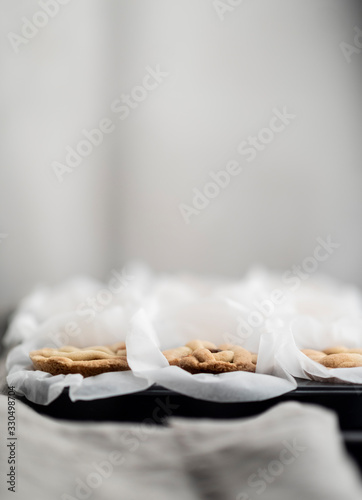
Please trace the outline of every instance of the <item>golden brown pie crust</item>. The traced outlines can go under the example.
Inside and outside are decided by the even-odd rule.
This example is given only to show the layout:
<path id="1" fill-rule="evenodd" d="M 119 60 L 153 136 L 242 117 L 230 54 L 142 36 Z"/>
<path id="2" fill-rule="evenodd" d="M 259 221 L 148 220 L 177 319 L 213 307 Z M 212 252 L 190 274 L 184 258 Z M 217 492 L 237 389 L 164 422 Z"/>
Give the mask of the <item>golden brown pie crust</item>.
<path id="1" fill-rule="evenodd" d="M 176 365 L 193 374 L 202 373 L 210 373 L 215 374 L 228 372 L 241 371 L 255 372 L 257 359 L 257 355 L 252 353 L 240 346 L 229 344 L 223 344 L 219 346 L 207 341 L 194 340 L 189 342 L 184 346 L 163 351 L 163 353 L 170 365 Z"/>
<path id="2" fill-rule="evenodd" d="M 344 346 L 336 346 L 328 348 L 322 351 L 318 351 L 309 349 L 304 349 L 301 351 L 311 359 L 318 362 L 324 366 L 328 368 L 343 368 L 362 367 L 362 348 L 353 348 L 349 349 Z"/>
<path id="3" fill-rule="evenodd" d="M 107 372 L 120 371 L 129 370 L 126 353 L 126 346 L 124 342 L 119 342 L 111 345 L 99 346 L 92 346 L 84 348 L 79 348 L 72 346 L 63 346 L 58 349 L 46 348 L 30 352 L 29 355 L 33 363 L 35 370 L 39 370 L 47 372 L 53 375 L 64 374 L 74 374 L 78 373 L 86 377 L 92 376 Z"/>

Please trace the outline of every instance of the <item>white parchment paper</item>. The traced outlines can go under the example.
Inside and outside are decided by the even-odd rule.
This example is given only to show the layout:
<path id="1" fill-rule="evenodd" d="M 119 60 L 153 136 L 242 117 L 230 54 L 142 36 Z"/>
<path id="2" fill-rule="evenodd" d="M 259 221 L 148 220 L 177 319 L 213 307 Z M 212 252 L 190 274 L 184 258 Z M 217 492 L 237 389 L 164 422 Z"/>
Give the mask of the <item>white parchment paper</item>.
<path id="1" fill-rule="evenodd" d="M 274 360 L 268 364 L 268 373 L 276 374 L 281 370 L 287 372 L 296 377 L 320 381 L 339 382 L 362 384 L 362 367 L 329 369 L 306 356 L 300 349 L 308 349 L 322 350 L 332 346 L 343 345 L 349 348 L 362 347 L 362 319 L 354 317 L 346 317 L 336 321 L 324 322 L 307 316 L 284 319 L 280 325 L 274 328 L 263 337 L 263 341 L 269 345 L 269 356 Z"/>
<path id="2" fill-rule="evenodd" d="M 36 334 L 38 325 L 59 314 L 70 312 L 76 313 L 76 309 L 81 305 L 83 301 L 97 293 L 102 287 L 101 283 L 86 277 L 76 277 L 62 283 L 57 286 L 52 287 L 46 286 L 38 286 L 27 296 L 21 301 L 14 315 L 7 331 L 4 337 L 4 344 L 8 346 L 33 338 Z"/>
<path id="3" fill-rule="evenodd" d="M 11 351 L 8 360 L 8 382 L 33 401 L 46 404 L 55 399 L 68 385 L 71 399 L 93 399 L 137 391 L 156 383 L 194 397 L 216 401 L 246 401 L 266 399 L 287 392 L 295 387 L 295 382 L 291 375 L 298 377 L 333 380 L 338 374 L 338 380 L 362 382 L 359 368 L 330 370 L 305 357 L 298 348 L 322 349 L 331 345 L 362 346 L 361 329 L 358 317 L 362 315 L 361 292 L 354 287 L 344 285 L 323 276 L 309 275 L 303 279 L 270 272 L 264 269 L 253 269 L 244 279 L 234 280 L 195 277 L 187 274 L 154 276 L 145 265 L 130 263 L 123 269 L 111 270 L 109 282 L 103 283 L 87 278 L 76 278 L 54 287 L 39 288 L 22 301 L 4 338 L 6 347 L 21 344 Z M 115 342 L 126 339 L 132 372 L 104 374 L 84 379 L 81 375 L 55 376 L 32 370 L 28 354 L 30 350 L 47 346 L 56 347 L 69 344 L 81 347 Z M 238 344 L 258 354 L 257 374 L 241 372 L 216 375 L 204 374 L 192 375 L 176 367 L 170 367 L 160 350 L 179 346 L 194 338 L 212 341 L 217 344 L 226 343 Z M 309 314 L 309 321 L 299 319 L 301 314 Z"/>
<path id="4" fill-rule="evenodd" d="M 60 314 L 71 313 L 77 316 L 79 320 L 91 320 L 100 313 L 108 309 L 118 306 L 128 313 L 129 317 L 136 312 L 145 301 L 145 295 L 152 281 L 152 276 L 148 268 L 140 263 L 132 262 L 120 269 L 111 269 L 108 281 L 103 283 L 88 277 L 81 276 L 70 279 L 52 287 L 43 285 L 38 286 L 21 301 L 14 314 L 3 340 L 4 344 L 8 347 L 24 341 L 30 340 L 36 336 L 40 325 Z"/>
<path id="5" fill-rule="evenodd" d="M 28 352 L 45 347 L 59 347 L 65 344 L 81 347 L 109 344 L 125 340 L 128 326 L 128 321 L 121 307 L 115 307 L 105 311 L 97 316 L 92 322 L 80 321 L 78 316 L 71 313 L 59 315 L 44 323 L 33 334 L 32 339 L 22 343 L 11 350 L 8 356 L 6 364 L 8 373 L 7 382 L 9 386 L 14 386 L 16 391 L 37 404 L 47 405 L 61 394 L 65 387 L 69 387 L 69 396 L 72 401 L 98 399 L 132 393 L 146 389 L 150 384 L 146 379 L 137 377 L 130 371 L 106 373 L 86 378 L 79 374 L 60 375 L 54 376 L 38 370 L 34 370 Z"/>
<path id="6" fill-rule="evenodd" d="M 235 372 L 214 375 L 210 374 L 191 374 L 176 366 L 171 366 L 162 354 L 157 335 L 149 318 L 144 311 L 139 311 L 131 321 L 131 326 L 126 340 L 128 361 L 134 374 L 145 379 L 151 384 L 155 383 L 167 388 L 195 398 L 211 401 L 224 402 L 234 402 L 262 400 L 278 396 L 295 389 L 296 385 L 294 379 L 284 372 L 280 371 L 279 376 L 272 376 L 259 373 Z M 218 341 L 214 337 L 212 341 Z"/>

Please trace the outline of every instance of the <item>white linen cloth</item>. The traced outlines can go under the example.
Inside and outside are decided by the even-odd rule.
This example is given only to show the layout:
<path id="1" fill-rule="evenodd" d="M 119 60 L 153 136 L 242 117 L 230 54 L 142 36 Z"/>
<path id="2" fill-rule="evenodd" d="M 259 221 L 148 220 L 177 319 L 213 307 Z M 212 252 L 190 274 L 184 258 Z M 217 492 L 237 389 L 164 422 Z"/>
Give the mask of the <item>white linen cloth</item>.
<path id="1" fill-rule="evenodd" d="M 7 396 L 0 396 L 1 447 L 0 462 L 1 467 L 0 496 L 3 500 L 55 499 L 66 500 L 82 499 L 103 500 L 141 500 L 145 498 L 157 500 L 246 500 L 255 498 L 273 500 L 361 500 L 362 486 L 355 467 L 347 457 L 341 443 L 335 415 L 329 411 L 315 406 L 295 403 L 284 403 L 256 418 L 231 421 L 190 420 L 171 419 L 168 427 L 157 427 L 149 424 L 107 423 L 78 423 L 54 420 L 40 415 L 20 402 L 16 401 L 16 494 L 7 491 L 6 474 L 8 469 L 6 447 Z"/>

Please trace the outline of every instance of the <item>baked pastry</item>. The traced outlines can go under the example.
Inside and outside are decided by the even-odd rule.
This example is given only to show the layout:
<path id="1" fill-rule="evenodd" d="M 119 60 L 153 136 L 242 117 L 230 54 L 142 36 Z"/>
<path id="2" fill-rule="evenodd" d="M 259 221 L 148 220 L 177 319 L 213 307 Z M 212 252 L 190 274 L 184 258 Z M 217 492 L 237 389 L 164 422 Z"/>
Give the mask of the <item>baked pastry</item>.
<path id="1" fill-rule="evenodd" d="M 64 374 L 74 374 L 78 373 L 86 377 L 108 372 L 129 370 L 126 353 L 126 346 L 124 342 L 119 342 L 111 345 L 101 346 L 92 346 L 84 348 L 79 348 L 72 346 L 63 346 L 58 349 L 50 348 L 45 348 L 30 352 L 29 355 L 33 363 L 35 369 L 47 372 L 53 375 Z"/>
<path id="2" fill-rule="evenodd" d="M 202 373 L 210 373 L 215 374 L 228 372 L 241 371 L 255 372 L 257 359 L 257 355 L 252 353 L 240 346 L 229 344 L 223 344 L 219 346 L 207 341 L 194 340 L 189 342 L 184 346 L 163 351 L 163 353 L 170 365 L 176 365 L 193 374 Z"/>
<path id="3" fill-rule="evenodd" d="M 353 348 L 349 349 L 343 346 L 335 346 L 322 351 L 318 351 L 309 349 L 304 349 L 301 351 L 311 359 L 318 362 L 324 366 L 328 368 L 339 368 L 362 367 L 362 348 Z"/>

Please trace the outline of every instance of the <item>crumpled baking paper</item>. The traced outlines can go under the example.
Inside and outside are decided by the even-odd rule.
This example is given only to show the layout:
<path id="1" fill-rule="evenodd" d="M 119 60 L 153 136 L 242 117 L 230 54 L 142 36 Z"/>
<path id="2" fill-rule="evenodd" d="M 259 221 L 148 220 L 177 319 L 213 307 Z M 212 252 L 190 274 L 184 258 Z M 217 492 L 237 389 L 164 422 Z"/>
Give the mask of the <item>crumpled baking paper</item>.
<path id="1" fill-rule="evenodd" d="M 266 319 L 287 315 L 308 315 L 321 320 L 331 321 L 346 316 L 362 316 L 362 293 L 356 286 L 343 283 L 319 273 L 307 275 L 303 280 L 289 271 L 281 273 L 268 271 L 262 268 L 253 268 L 243 280 L 226 283 L 221 286 L 216 287 L 214 293 L 234 300 L 244 306 L 245 314 L 249 315 L 251 311 L 261 311 Z M 280 300 L 274 301 L 276 291 L 280 292 Z"/>
<path id="2" fill-rule="evenodd" d="M 39 286 L 21 301 L 14 315 L 3 340 L 5 346 L 12 346 L 20 342 L 32 339 L 38 330 L 40 324 L 60 314 L 71 313 L 78 315 L 80 319 L 92 319 L 101 312 L 117 305 L 128 311 L 129 317 L 138 310 L 143 301 L 151 279 L 151 273 L 145 266 L 135 263 L 131 263 L 121 269 L 113 269 L 110 273 L 110 278 L 106 284 L 86 277 L 75 277 L 56 286 Z"/>
<path id="3" fill-rule="evenodd" d="M 257 373 L 239 372 L 224 373 L 216 375 L 210 374 L 191 374 L 176 366 L 171 366 L 162 354 L 158 337 L 150 319 L 144 311 L 140 311 L 132 318 L 129 332 L 126 339 L 128 362 L 134 374 L 147 380 L 149 384 L 155 383 L 185 395 L 204 400 L 220 402 L 235 402 L 263 400 L 281 395 L 296 388 L 296 381 L 281 369 L 278 377 L 262 374 L 257 367 Z M 214 337 L 207 337 L 218 343 L 222 343 L 222 338 L 218 340 Z M 205 330 L 202 337 L 206 338 L 209 333 Z M 259 350 L 259 356 L 263 358 L 263 350 Z"/>
<path id="4" fill-rule="evenodd" d="M 32 338 L 36 333 L 39 324 L 61 313 L 72 312 L 76 312 L 77 307 L 87 298 L 97 293 L 102 287 L 101 283 L 85 277 L 76 277 L 53 287 L 41 286 L 36 287 L 30 294 L 21 301 L 17 309 L 6 333 L 4 337 L 4 345 L 12 345 Z"/>
<path id="5" fill-rule="evenodd" d="M 311 275 L 301 281 L 262 269 L 254 269 L 243 279 L 236 280 L 196 277 L 189 274 L 169 275 L 153 275 L 145 265 L 129 264 L 122 270 L 112 270 L 108 284 L 85 278 L 75 278 L 55 287 L 44 287 L 35 291 L 22 301 L 4 338 L 4 343 L 9 347 L 23 342 L 10 353 L 8 360 L 9 380 L 20 392 L 47 404 L 61 393 L 63 387 L 69 385 L 71 399 L 90 399 L 140 390 L 155 382 L 193 396 L 218 401 L 238 401 L 264 399 L 292 390 L 295 384 L 290 375 L 318 378 L 325 376 L 327 369 L 307 359 L 301 369 L 301 354 L 293 344 L 296 338 L 306 342 L 303 347 L 318 346 L 321 338 L 328 338 L 328 344 L 341 343 L 344 337 L 333 337 L 333 328 L 325 331 L 321 325 L 344 325 L 343 330 L 351 342 L 356 341 L 361 346 L 357 330 L 346 326 L 348 322 L 356 322 L 358 317 L 362 317 L 361 293 L 355 287 L 343 285 L 334 280 L 318 275 Z M 28 351 L 38 348 L 73 344 L 81 346 L 125 340 L 131 323 L 132 327 L 127 342 L 130 348 L 129 355 L 134 373 L 104 374 L 84 380 L 80 375 L 59 376 L 53 384 L 54 377 L 38 372 L 36 376 L 29 368 Z M 207 374 L 191 375 L 177 368 L 166 365 L 160 350 L 179 346 L 194 338 L 220 343 L 237 344 L 259 354 L 257 374 L 243 372 L 214 375 Z M 288 317 L 290 321 L 308 313 L 315 323 L 313 328 L 306 328 L 298 335 L 298 327 L 293 322 L 293 334 L 278 326 Z M 338 369 L 339 377 L 345 372 L 349 379 L 359 369 Z M 114 377 L 122 377 L 124 384 L 113 386 Z M 130 323 L 131 319 L 142 307 L 145 311 Z M 281 293 L 283 298 L 276 303 L 272 300 Z M 82 326 L 80 335 L 76 334 L 78 325 Z M 116 332 L 114 325 L 121 325 Z M 264 374 L 278 376 L 270 378 Z M 96 306 L 91 305 L 95 298 Z"/>
<path id="6" fill-rule="evenodd" d="M 311 359 L 302 353 L 300 349 L 307 349 L 323 350 L 329 347 L 343 345 L 349 348 L 362 347 L 362 318 L 346 317 L 331 322 L 323 321 L 307 316 L 300 316 L 283 319 L 279 319 L 279 324 L 275 324 L 271 331 L 265 335 L 264 342 L 269 344 L 269 356 L 274 360 L 265 367 L 267 373 L 276 374 L 281 370 L 287 372 L 295 377 L 327 382 L 340 382 L 362 384 L 362 367 L 348 368 L 338 368 L 330 369 Z"/>
<path id="7" fill-rule="evenodd" d="M 62 345 L 73 345 L 77 347 L 110 344 L 120 341 L 125 340 L 128 326 L 128 319 L 120 306 L 105 311 L 97 316 L 93 321 L 87 323 L 84 319 L 80 321 L 79 317 L 73 313 L 68 313 L 56 316 L 41 325 L 33 335 L 32 339 L 22 343 L 11 350 L 7 358 L 6 365 L 8 374 L 7 379 L 8 386 L 14 386 L 16 392 L 37 404 L 47 405 L 59 396 L 65 387 L 69 387 L 69 396 L 72 401 L 98 399 L 138 392 L 149 387 L 150 383 L 146 380 L 135 376 L 131 371 L 117 372 L 111 372 L 85 378 L 79 374 L 59 375 L 55 376 L 38 370 L 34 370 L 29 355 L 30 351 L 46 347 L 58 348 Z"/>

